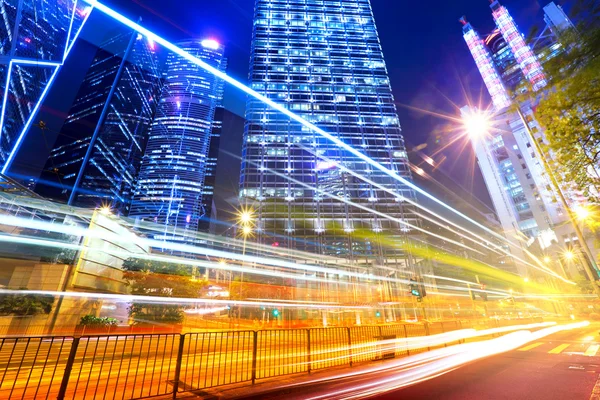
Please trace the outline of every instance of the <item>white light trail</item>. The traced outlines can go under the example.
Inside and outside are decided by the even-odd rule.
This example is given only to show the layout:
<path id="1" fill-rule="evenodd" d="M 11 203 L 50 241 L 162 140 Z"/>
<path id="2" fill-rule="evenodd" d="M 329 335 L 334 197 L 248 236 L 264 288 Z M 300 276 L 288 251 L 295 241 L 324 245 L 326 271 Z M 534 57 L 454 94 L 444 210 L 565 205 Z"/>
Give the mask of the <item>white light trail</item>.
<path id="1" fill-rule="evenodd" d="M 526 330 L 520 330 L 495 339 L 478 342 L 452 346 L 447 348 L 433 350 L 423 354 L 408 357 L 396 362 L 389 362 L 382 366 L 368 368 L 352 373 L 340 374 L 312 380 L 298 384 L 283 386 L 287 389 L 299 389 L 304 385 L 313 385 L 317 383 L 325 383 L 344 378 L 349 384 L 338 389 L 326 390 L 325 394 L 314 395 L 306 398 L 311 400 L 324 399 L 352 399 L 363 398 L 378 395 L 431 379 L 451 371 L 473 361 L 514 350 L 531 342 L 559 332 L 576 329 L 588 326 L 589 322 L 585 322 L 549 327 L 533 332 Z M 375 378 L 365 383 L 359 383 L 353 384 L 348 378 L 354 377 L 379 372 L 384 374 L 383 378 Z M 385 374 L 393 371 L 393 374 Z"/>
<path id="2" fill-rule="evenodd" d="M 107 293 L 47 291 L 45 290 L 22 290 L 0 289 L 0 295 L 28 295 L 26 294 L 62 297 L 112 300 L 126 302 L 170 304 L 189 305 L 199 304 L 220 305 L 238 305 L 260 307 L 260 306 L 279 307 L 298 308 L 321 309 L 373 309 L 377 307 L 367 305 L 357 305 L 347 306 L 316 302 L 309 303 L 303 302 L 299 303 L 287 302 L 282 302 L 271 300 L 258 302 L 256 301 L 194 298 L 166 297 L 139 295 L 111 294 Z"/>

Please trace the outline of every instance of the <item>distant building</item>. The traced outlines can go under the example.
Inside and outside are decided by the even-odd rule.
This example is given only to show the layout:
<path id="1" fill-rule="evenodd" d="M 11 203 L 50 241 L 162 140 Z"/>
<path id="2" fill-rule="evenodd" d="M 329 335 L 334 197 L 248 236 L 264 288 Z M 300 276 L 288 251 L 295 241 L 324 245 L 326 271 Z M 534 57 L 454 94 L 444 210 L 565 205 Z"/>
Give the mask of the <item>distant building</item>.
<path id="1" fill-rule="evenodd" d="M 555 36 L 559 36 L 562 32 L 575 27 L 560 5 L 555 4 L 554 2 L 550 2 L 549 4 L 544 7 L 544 20 L 547 26 Z"/>
<path id="2" fill-rule="evenodd" d="M 74 41 L 89 10 L 85 2 L 76 2 L 68 0 L 24 0 L 22 1 L 0 1 L 0 77 L 0 170 L 5 171 L 14 158 L 27 129 L 31 124 L 42 98 L 47 92 L 64 60 L 67 49 Z"/>
<path id="3" fill-rule="evenodd" d="M 512 247 L 513 255 L 525 258 L 525 250 L 538 255 L 551 255 L 577 245 L 577 238 L 566 211 L 562 207 L 540 160 L 544 155 L 538 153 L 532 140 L 544 140 L 543 129 L 536 120 L 534 112 L 536 101 L 522 101 L 517 104 L 520 112 L 515 112 L 511 106 L 515 105 L 514 93 L 543 90 L 547 83 L 542 64 L 563 50 L 555 35 L 545 35 L 549 27 L 529 46 L 506 8 L 500 5 L 498 1 L 492 1 L 491 8 L 498 28 L 484 39 L 478 37 L 473 39 L 473 28 L 463 19 L 463 33 L 494 103 L 494 111 L 491 121 L 492 128 L 484 135 L 472 135 L 471 139 L 479 165 L 505 235 L 514 242 L 521 244 L 522 252 Z M 574 206 L 585 201 L 581 194 L 566 187 L 562 189 L 570 203 Z M 546 21 L 557 21 L 556 10 L 563 11 L 551 4 L 544 8 Z M 465 106 L 462 111 L 466 117 L 477 111 Z M 482 55 L 472 49 L 481 49 L 481 45 L 485 45 L 485 51 Z M 483 64 L 477 60 L 482 58 L 487 61 Z M 503 103 L 506 98 L 510 99 L 507 105 Z M 487 85 L 491 79 L 494 85 Z M 593 238 L 589 243 L 593 248 Z M 493 99 L 502 98 L 501 102 Z"/>
<path id="4" fill-rule="evenodd" d="M 216 154 L 221 127 L 220 122 L 215 123 L 215 111 L 221 104 L 223 92 L 223 81 L 194 63 L 181 57 L 171 54 L 167 61 L 167 74 L 143 160 L 132 206 L 129 215 L 143 221 L 153 222 L 164 227 L 164 232 L 154 234 L 155 239 L 189 241 L 184 235 L 198 232 L 200 220 L 209 221 L 212 208 L 212 202 Z M 186 52 L 221 70 L 227 68 L 222 45 L 213 40 L 190 40 L 177 44 Z"/>
<path id="5" fill-rule="evenodd" d="M 70 110 L 36 187 L 36 191 L 45 197 L 73 205 L 91 208 L 106 205 L 123 214 L 127 213 L 132 199 L 135 181 L 141 162 L 162 84 L 160 67 L 154 44 L 136 33 L 116 33 L 100 47 L 81 85 L 75 101 Z"/>

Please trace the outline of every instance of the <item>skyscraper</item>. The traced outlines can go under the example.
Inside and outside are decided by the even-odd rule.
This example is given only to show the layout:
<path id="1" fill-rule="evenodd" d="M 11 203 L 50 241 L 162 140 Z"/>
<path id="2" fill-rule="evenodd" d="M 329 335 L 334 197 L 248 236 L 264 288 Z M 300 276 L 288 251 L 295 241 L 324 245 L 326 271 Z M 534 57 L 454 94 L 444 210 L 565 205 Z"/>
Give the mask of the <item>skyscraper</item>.
<path id="1" fill-rule="evenodd" d="M 408 188 L 300 124 L 291 120 L 257 100 L 249 99 L 247 103 L 240 190 L 241 205 L 254 209 L 255 234 L 260 242 L 319 253 L 374 260 L 379 264 L 390 264 L 403 269 L 408 265 L 401 244 L 410 228 L 403 222 L 416 223 L 406 199 L 414 200 L 414 193 Z M 285 0 L 257 0 L 255 8 L 250 77 L 252 88 L 330 133 L 402 176 L 411 179 L 407 156 L 384 59 L 369 0 L 307 0 L 300 2 Z"/>
<path id="2" fill-rule="evenodd" d="M 106 205 L 122 213 L 127 213 L 132 198 L 135 180 L 138 172 L 161 86 L 160 67 L 154 44 L 135 32 L 111 33 L 110 39 L 103 43 L 94 58 L 47 161 L 36 189 L 39 194 L 52 199 L 83 207 L 95 207 Z"/>
<path id="3" fill-rule="evenodd" d="M 519 30 L 514 20 L 506 8 L 496 0 L 491 3 L 492 14 L 499 31 L 508 45 L 522 72 L 527 81 L 532 85 L 534 91 L 541 89 L 547 85 L 546 77 L 541 65 L 537 57 L 526 42 L 522 34 Z"/>
<path id="4" fill-rule="evenodd" d="M 85 3 L 66 0 L 24 0 L 22 1 L 0 1 L 0 76 L 0 170 L 5 172 L 7 164 L 11 162 L 26 130 L 38 109 L 41 101 L 55 77 L 67 54 L 67 50 L 76 38 L 90 9 Z"/>
<path id="5" fill-rule="evenodd" d="M 491 6 L 498 28 L 484 39 L 472 37 L 473 28 L 463 20 L 463 33 L 494 103 L 494 114 L 490 113 L 491 129 L 483 135 L 470 135 L 473 147 L 488 190 L 504 232 L 510 238 L 518 237 L 527 238 L 522 244 L 523 249 L 538 255 L 553 255 L 577 244 L 577 238 L 566 211 L 561 204 L 541 160 L 549 155 L 539 153 L 533 141 L 543 142 L 545 138 L 543 129 L 535 118 L 536 92 L 541 90 L 547 84 L 542 64 L 563 49 L 555 37 L 535 41 L 536 46 L 529 46 L 505 7 L 494 1 Z M 513 92 L 531 91 L 532 96 L 526 100 L 510 98 L 507 104 L 493 100 L 499 95 L 503 99 L 509 97 L 507 88 Z M 572 207 L 584 201 L 582 195 L 564 186 L 562 190 Z M 485 67 L 478 60 L 478 55 L 473 51 L 473 47 L 484 48 Z M 477 110 L 465 106 L 463 113 L 467 119 Z M 525 257 L 525 252 L 513 249 L 514 256 Z M 487 85 L 490 76 L 494 77 L 494 85 Z M 512 109 L 513 104 L 517 106 L 518 112 Z M 555 9 L 549 6 L 544 11 Z M 545 20 L 550 20 L 547 14 Z"/>
<path id="6" fill-rule="evenodd" d="M 218 134 L 218 127 L 213 132 L 215 111 L 223 94 L 223 81 L 190 61 L 171 53 L 167 61 L 167 73 L 159 104 L 143 159 L 130 216 L 163 225 L 165 229 L 164 234 L 156 235 L 159 239 L 189 241 L 181 234 L 194 233 L 198 230 L 199 222 L 207 213 L 205 204 L 212 204 L 212 191 L 206 190 L 205 185 L 206 173 L 214 173 L 214 167 L 209 159 L 209 151 L 212 134 Z M 224 70 L 227 65 L 223 56 L 223 46 L 213 40 L 207 39 L 202 41 L 192 40 L 179 43 L 179 47 L 215 67 Z M 211 195 L 203 200 L 203 193 Z"/>

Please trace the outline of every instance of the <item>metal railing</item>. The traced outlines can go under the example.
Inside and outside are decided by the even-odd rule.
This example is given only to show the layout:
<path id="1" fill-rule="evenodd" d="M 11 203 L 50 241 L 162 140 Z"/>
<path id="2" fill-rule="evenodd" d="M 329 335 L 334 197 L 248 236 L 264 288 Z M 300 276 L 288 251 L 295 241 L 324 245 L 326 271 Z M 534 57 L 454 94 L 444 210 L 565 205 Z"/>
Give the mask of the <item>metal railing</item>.
<path id="1" fill-rule="evenodd" d="M 256 380 L 294 374 L 307 373 L 316 370 L 411 354 L 428 349 L 386 344 L 388 340 L 431 335 L 474 326 L 473 322 L 457 321 L 435 322 L 437 323 L 302 329 L 210 332 L 179 334 L 150 334 L 0 338 L 0 399 L 76 398 L 95 399 L 133 399 L 172 394 L 174 399 L 179 393 L 244 382 L 253 384 Z M 485 324 L 476 323 L 477 328 L 541 322 L 541 317 L 506 321 L 489 321 Z"/>

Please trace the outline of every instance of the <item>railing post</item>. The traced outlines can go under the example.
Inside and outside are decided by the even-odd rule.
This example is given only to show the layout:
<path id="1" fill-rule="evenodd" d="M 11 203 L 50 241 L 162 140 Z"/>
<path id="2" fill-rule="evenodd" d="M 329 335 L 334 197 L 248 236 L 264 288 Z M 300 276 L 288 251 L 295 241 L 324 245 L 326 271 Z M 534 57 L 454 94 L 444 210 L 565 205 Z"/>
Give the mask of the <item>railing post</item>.
<path id="1" fill-rule="evenodd" d="M 406 324 L 403 324 L 404 332 L 405 334 L 405 338 L 408 339 L 408 335 L 407 331 Z M 406 346 L 407 355 L 410 355 L 410 349 L 408 345 L 408 340 L 406 340 L 407 348 Z"/>
<path id="2" fill-rule="evenodd" d="M 312 373 L 311 372 L 311 340 L 310 329 L 307 329 L 307 356 L 308 374 Z"/>
<path id="3" fill-rule="evenodd" d="M 258 332 L 254 330 L 253 335 L 253 343 L 252 364 L 252 384 L 254 385 L 256 380 L 257 366 L 257 352 Z"/>
<path id="4" fill-rule="evenodd" d="M 66 391 L 68 384 L 73 365 L 75 360 L 76 354 L 80 339 L 80 337 L 74 337 L 73 340 L 70 351 L 65 368 L 64 374 L 61 383 L 57 397 L 57 400 L 63 400 L 65 397 Z"/>
<path id="5" fill-rule="evenodd" d="M 178 351 L 177 355 L 176 364 L 175 375 L 173 383 L 173 399 L 175 400 L 177 396 L 179 386 L 181 369 L 182 363 L 182 359 L 185 341 L 185 334 L 180 335 L 180 339 Z"/>
<path id="6" fill-rule="evenodd" d="M 350 327 L 347 327 L 348 344 L 349 364 L 351 368 L 353 366 L 352 355 L 352 347 L 351 334 Z"/>

